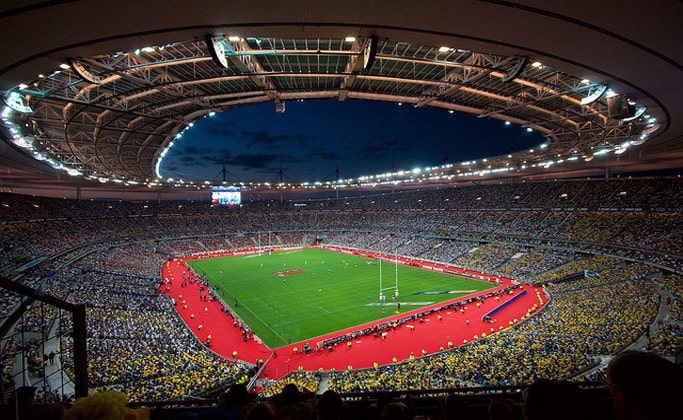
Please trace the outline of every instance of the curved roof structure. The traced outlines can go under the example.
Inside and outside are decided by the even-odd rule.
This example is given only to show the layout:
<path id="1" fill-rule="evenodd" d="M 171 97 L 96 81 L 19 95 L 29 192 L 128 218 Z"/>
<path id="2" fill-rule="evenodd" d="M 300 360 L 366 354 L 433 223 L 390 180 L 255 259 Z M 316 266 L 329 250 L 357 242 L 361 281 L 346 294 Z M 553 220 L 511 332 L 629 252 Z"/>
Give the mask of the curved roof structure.
<path id="1" fill-rule="evenodd" d="M 683 167 L 683 91 L 682 4 L 676 1 L 632 2 L 456 1 L 310 1 L 293 2 L 271 1 L 235 5 L 219 1 L 152 0 L 139 3 L 108 1 L 28 1 L 0 3 L 0 21 L 3 25 L 0 85 L 6 103 L 2 147 L 5 186 L 51 182 L 77 184 L 96 179 L 136 185 L 170 185 L 157 177 L 156 165 L 174 139 L 196 120 L 208 114 L 255 103 L 273 102 L 274 112 L 283 112 L 286 101 L 309 99 L 359 99 L 398 102 L 418 107 L 431 107 L 507 121 L 542 132 L 548 140 L 544 148 L 473 162 L 430 168 L 421 176 L 435 180 L 539 174 L 558 176 L 634 171 Z"/>

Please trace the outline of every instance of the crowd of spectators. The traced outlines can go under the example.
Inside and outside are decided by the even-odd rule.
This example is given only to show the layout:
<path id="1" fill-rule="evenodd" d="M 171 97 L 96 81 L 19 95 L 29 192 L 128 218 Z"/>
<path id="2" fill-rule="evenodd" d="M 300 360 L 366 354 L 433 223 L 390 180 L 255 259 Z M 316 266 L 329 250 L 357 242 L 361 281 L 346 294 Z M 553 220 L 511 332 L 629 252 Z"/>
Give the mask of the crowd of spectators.
<path id="1" fill-rule="evenodd" d="M 82 273 L 77 283 L 72 286 L 66 299 L 74 303 L 86 303 L 88 320 L 89 382 L 93 388 L 122 391 L 136 400 L 174 399 L 201 395 L 236 381 L 248 372 L 250 367 L 218 356 L 201 345 L 176 314 L 173 305 L 167 297 L 156 292 L 160 283 L 158 271 L 153 277 L 94 270 L 94 267 L 116 267 L 118 259 L 135 260 L 135 256 L 148 257 L 146 262 L 142 261 L 123 263 L 124 273 L 145 273 L 145 269 L 137 272 L 136 264 L 160 268 L 163 256 L 154 254 L 148 255 L 134 247 L 124 252 L 120 249 L 118 254 L 97 255 L 92 259 L 86 257 L 77 264 Z M 103 259 L 112 259 L 105 264 Z"/>
<path id="2" fill-rule="evenodd" d="M 212 390 L 219 389 L 245 376 L 250 371 L 251 366 L 220 357 L 204 347 L 181 321 L 169 299 L 157 291 L 160 280 L 159 268 L 165 259 L 164 255 L 151 253 L 144 247 L 132 246 L 113 249 L 106 252 L 88 254 L 62 273 L 54 275 L 46 292 L 74 304 L 84 303 L 86 307 L 89 387 L 94 390 L 114 390 L 123 392 L 138 401 L 180 398 L 204 395 Z M 55 321 L 54 307 L 36 304 L 24 314 L 18 328 L 31 331 L 41 327 L 45 334 L 52 324 L 58 329 L 62 340 L 58 357 L 67 373 L 73 373 L 73 352 L 70 334 L 72 323 L 69 314 L 64 314 Z M 32 371 L 38 378 L 42 365 L 42 354 L 29 350 Z M 103 271 L 104 268 L 120 270 L 116 272 Z"/>
<path id="3" fill-rule="evenodd" d="M 644 332 L 656 316 L 659 307 L 655 286 L 643 278 L 652 271 L 643 264 L 623 264 L 602 271 L 599 278 L 547 287 L 552 299 L 537 315 L 511 328 L 489 337 L 433 356 L 375 369 L 335 372 L 330 379 L 330 388 L 341 392 L 380 391 L 414 389 L 429 389 L 443 383 L 458 386 L 494 386 L 528 384 L 539 378 L 570 378 L 597 364 L 600 356 L 614 354 L 622 350 Z"/>
<path id="4" fill-rule="evenodd" d="M 570 262 L 557 267 L 550 271 L 543 272 L 542 274 L 533 276 L 525 281 L 529 284 L 536 285 L 550 283 L 555 283 L 574 275 L 590 272 L 597 272 L 603 267 L 615 264 L 620 260 L 612 257 L 601 255 L 594 255 L 589 257 L 587 256 L 582 257 L 578 256 Z"/>
<path id="5" fill-rule="evenodd" d="M 517 253 L 518 257 L 511 259 L 502 265 L 492 269 L 490 273 L 527 282 L 531 277 L 540 276 L 547 272 L 558 268 L 577 259 L 577 256 L 571 252 L 558 252 L 551 249 L 545 249 L 535 250 L 519 250 L 524 252 Z"/>
<path id="6" fill-rule="evenodd" d="M 536 316 L 491 337 L 424 358 L 373 369 L 331 373 L 329 387 L 337 392 L 526 384 L 540 377 L 568 378 L 594 366 L 601 355 L 617 353 L 642 334 L 646 334 L 658 311 L 658 294 L 651 277 L 667 269 L 683 269 L 683 229 L 681 180 L 624 180 L 490 185 L 411 191 L 308 202 L 307 206 L 293 207 L 294 202 L 247 202 L 242 209 L 213 209 L 206 203 L 137 203 L 61 200 L 0 194 L 0 273 L 19 276 L 17 281 L 69 302 L 86 304 L 88 324 L 89 382 L 94 389 L 123 391 L 136 400 L 177 398 L 197 395 L 233 382 L 247 373 L 249 366 L 227 361 L 207 350 L 185 327 L 168 299 L 156 293 L 162 263 L 171 256 L 246 248 L 312 245 L 321 236 L 325 243 L 454 264 L 545 286 L 552 301 Z M 648 349 L 668 356 L 682 345 L 681 276 L 667 273 L 656 278 L 660 286 L 669 293 L 672 319 L 651 338 Z M 65 332 L 59 358 L 67 371 L 71 370 L 70 321 L 40 306 L 30 307 L 17 325 L 17 330 L 45 334 L 53 327 Z M 0 294 L 0 319 L 6 317 L 19 302 L 18 296 L 3 290 Z M 317 376 L 301 372 L 289 378 L 303 389 L 317 390 Z M 266 393 L 278 393 L 287 381 L 269 383 Z M 3 339 L 1 351 L 11 360 L 13 343 Z M 572 281 L 561 280 L 583 273 L 594 275 Z M 36 260 L 35 267 L 21 267 Z"/>
<path id="7" fill-rule="evenodd" d="M 320 374 L 316 372 L 294 371 L 281 378 L 275 379 L 266 379 L 260 392 L 261 396 L 268 397 L 281 393 L 284 388 L 287 384 L 294 384 L 301 390 L 305 390 L 315 392 L 319 389 L 319 385 L 321 380 Z"/>
<path id="8" fill-rule="evenodd" d="M 677 274 L 668 274 L 656 278 L 656 282 L 667 292 L 663 298 L 669 316 L 662 320 L 656 333 L 651 336 L 646 347 L 646 350 L 665 356 L 674 355 L 683 350 L 683 277 Z"/>
<path id="9" fill-rule="evenodd" d="M 518 247 L 498 242 L 491 242 L 472 249 L 470 252 L 452 261 L 453 264 L 467 269 L 478 270 L 488 273 L 493 272 L 497 267 L 501 265 L 517 253 Z"/>
<path id="10" fill-rule="evenodd" d="M 211 404 L 195 408 L 170 407 L 159 410 L 127 405 L 127 395 L 113 391 L 97 392 L 65 404 L 35 405 L 36 388 L 22 387 L 13 392 L 10 404 L 0 408 L 0 415 L 4 418 L 78 419 L 99 418 L 121 418 L 143 420 L 158 418 L 178 420 L 201 419 L 262 420 L 352 420 L 425 420 L 474 419 L 507 420 L 574 419 L 595 420 L 609 418 L 618 420 L 649 419 L 673 420 L 680 417 L 678 399 L 683 391 L 683 373 L 675 364 L 652 353 L 636 351 L 626 351 L 611 359 L 606 369 L 607 398 L 600 392 L 575 382 L 544 378 L 539 378 L 523 387 L 517 387 L 504 394 L 493 392 L 489 394 L 464 390 L 445 390 L 424 399 L 417 394 L 376 393 L 372 398 L 344 395 L 330 389 L 317 395 L 306 386 L 316 384 L 315 375 L 301 372 L 289 375 L 290 382 L 281 387 L 265 390 L 259 394 L 251 392 L 243 382 L 232 385 Z"/>
<path id="11" fill-rule="evenodd" d="M 227 250 L 258 246 L 280 247 L 313 244 L 318 236 L 331 236 L 337 224 L 342 226 L 333 241 L 351 247 L 413 256 L 452 259 L 465 257 L 472 248 L 495 242 L 504 242 L 520 248 L 540 245 L 586 253 L 604 253 L 645 261 L 677 269 L 683 268 L 683 257 L 679 253 L 683 246 L 683 219 L 680 213 L 626 212 L 573 212 L 548 210 L 545 218 L 526 220 L 522 210 L 512 225 L 524 225 L 525 235 L 506 233 L 509 223 L 490 224 L 487 233 L 477 229 L 475 221 L 482 212 L 476 211 L 404 213 L 388 216 L 382 212 L 362 213 L 324 213 L 313 220 L 309 213 L 297 214 L 300 222 L 293 227 L 281 224 L 292 218 L 284 217 L 280 222 L 255 228 L 251 223 L 242 224 L 241 215 L 199 215 L 195 217 L 179 217 L 98 219 L 74 221 L 61 220 L 0 225 L 0 254 L 3 258 L 0 268 L 5 275 L 38 258 L 53 257 L 66 264 L 77 256 L 85 245 L 94 250 L 98 244 L 149 240 L 160 250 L 170 255 L 182 255 L 212 251 L 218 249 Z M 489 218 L 507 219 L 511 211 L 486 211 Z M 401 237 L 378 242 L 382 238 L 398 232 Z M 446 255 L 442 244 L 448 244 L 455 249 Z M 203 238 L 214 238 L 218 230 L 223 236 L 217 241 Z M 320 228 L 308 223 L 327 221 Z M 303 224 L 302 231 L 292 231 Z M 252 218 L 258 219 L 260 215 L 255 213 Z M 495 260 L 486 266 L 495 265 Z"/>

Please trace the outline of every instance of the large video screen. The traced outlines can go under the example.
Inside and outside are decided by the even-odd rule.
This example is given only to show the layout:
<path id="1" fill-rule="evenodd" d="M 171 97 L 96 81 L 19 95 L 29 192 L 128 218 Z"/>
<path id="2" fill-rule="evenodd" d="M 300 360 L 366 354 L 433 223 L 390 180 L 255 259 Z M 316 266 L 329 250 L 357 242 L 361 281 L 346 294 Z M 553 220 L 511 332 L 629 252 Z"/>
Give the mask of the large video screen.
<path id="1" fill-rule="evenodd" d="M 239 187 L 213 187 L 211 195 L 211 201 L 212 205 L 235 206 L 239 206 L 241 203 L 241 193 Z"/>

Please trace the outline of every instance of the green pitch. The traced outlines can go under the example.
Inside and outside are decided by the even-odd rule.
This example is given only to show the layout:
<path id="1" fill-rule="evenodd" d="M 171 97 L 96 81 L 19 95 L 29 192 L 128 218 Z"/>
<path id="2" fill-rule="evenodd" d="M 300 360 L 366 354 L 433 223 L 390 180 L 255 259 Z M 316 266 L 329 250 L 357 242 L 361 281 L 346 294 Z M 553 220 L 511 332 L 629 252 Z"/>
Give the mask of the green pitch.
<path id="1" fill-rule="evenodd" d="M 394 315 L 400 302 L 400 313 L 437 303 L 447 301 L 494 287 L 488 283 L 402 265 L 398 265 L 398 281 L 399 299 L 393 299 L 396 282 L 396 264 L 320 249 L 307 249 L 268 254 L 226 257 L 187 262 L 197 274 L 206 276 L 210 285 L 269 348 L 276 348 L 287 344 L 312 339 L 319 336 Z M 379 301 L 380 264 L 385 297 L 384 303 Z"/>

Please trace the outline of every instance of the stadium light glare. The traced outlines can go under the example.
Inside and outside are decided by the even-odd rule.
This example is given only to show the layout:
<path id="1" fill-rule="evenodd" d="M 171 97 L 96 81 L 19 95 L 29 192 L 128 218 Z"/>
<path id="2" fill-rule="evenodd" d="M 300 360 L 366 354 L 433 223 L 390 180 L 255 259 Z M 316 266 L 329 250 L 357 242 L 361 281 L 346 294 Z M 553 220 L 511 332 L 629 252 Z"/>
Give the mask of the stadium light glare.
<path id="1" fill-rule="evenodd" d="M 604 85 L 599 85 L 593 92 L 587 96 L 581 99 L 580 104 L 583 105 L 589 105 L 593 103 L 603 96 L 608 89 L 608 87 Z"/>
<path id="2" fill-rule="evenodd" d="M 27 136 L 17 136 L 12 139 L 12 142 L 16 145 L 23 148 L 31 150 L 34 149 L 33 143 L 33 139 L 31 137 Z"/>
<path id="3" fill-rule="evenodd" d="M 628 122 L 639 118 L 644 115 L 647 110 L 647 106 L 641 106 L 643 107 L 638 107 L 638 108 L 635 113 L 632 117 L 630 117 L 622 119 L 622 122 Z"/>
<path id="4" fill-rule="evenodd" d="M 3 98 L 3 102 L 12 110 L 24 114 L 28 114 L 33 113 L 33 109 L 26 103 L 26 98 L 17 91 L 11 90 Z M 9 113 L 7 113 L 3 109 L 3 118 L 9 117 Z"/>

